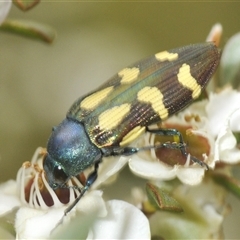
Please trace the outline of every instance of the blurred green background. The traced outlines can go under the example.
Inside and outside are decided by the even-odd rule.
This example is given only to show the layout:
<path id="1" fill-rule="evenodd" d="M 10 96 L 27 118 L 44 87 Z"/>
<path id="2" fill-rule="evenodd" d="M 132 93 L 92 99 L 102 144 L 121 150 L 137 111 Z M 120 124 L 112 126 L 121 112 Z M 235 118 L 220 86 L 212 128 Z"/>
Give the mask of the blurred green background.
<path id="1" fill-rule="evenodd" d="M 0 182 L 15 177 L 18 169 L 24 161 L 30 160 L 37 146 L 45 146 L 53 125 L 57 125 L 65 116 L 66 112 L 74 101 L 80 96 L 95 88 L 122 68 L 142 58 L 163 50 L 198 42 L 204 42 L 213 24 L 220 22 L 223 26 L 223 35 L 221 46 L 234 34 L 240 30 L 240 3 L 217 2 L 176 2 L 172 1 L 164 2 L 95 2 L 72 2 L 44 1 L 28 12 L 22 12 L 13 5 L 8 18 L 30 19 L 50 25 L 57 30 L 57 38 L 54 43 L 50 45 L 1 32 L 0 39 L 0 163 L 1 170 Z"/>

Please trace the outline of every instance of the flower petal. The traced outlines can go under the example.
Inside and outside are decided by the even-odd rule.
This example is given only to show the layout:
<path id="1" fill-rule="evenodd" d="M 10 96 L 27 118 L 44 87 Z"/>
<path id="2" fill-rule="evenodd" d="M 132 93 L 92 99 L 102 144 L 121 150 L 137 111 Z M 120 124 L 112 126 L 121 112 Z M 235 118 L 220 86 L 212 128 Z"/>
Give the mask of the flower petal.
<path id="1" fill-rule="evenodd" d="M 209 127 L 208 130 L 210 134 L 216 137 L 223 127 L 224 127 L 225 121 L 235 110 L 239 109 L 240 97 L 240 92 L 235 91 L 230 88 L 226 88 L 221 92 L 217 94 L 213 93 L 210 94 L 209 98 L 209 102 L 206 107 L 206 110 L 208 114 L 209 123 Z M 239 111 L 235 113 L 235 114 L 231 116 L 231 129 L 235 131 L 240 131 L 240 126 L 239 122 L 240 116 L 240 111 Z"/>
<path id="2" fill-rule="evenodd" d="M 0 25 L 1 25 L 3 21 L 4 21 L 8 14 L 12 4 L 12 1 L 10 0 L 6 0 L 4 1 L 0 1 Z"/>
<path id="3" fill-rule="evenodd" d="M 77 212 L 76 210 L 76 215 L 72 217 L 68 224 L 64 224 L 61 228 L 56 229 L 56 232 L 53 233 L 53 238 L 70 239 L 68 238 L 85 239 L 88 235 L 87 239 L 150 239 L 150 231 L 148 219 L 145 216 L 139 209 L 132 205 L 126 202 L 117 200 L 113 200 L 108 202 L 107 203 L 107 215 L 104 217 L 102 217 L 98 214 L 101 213 L 101 209 L 100 204 L 96 209 L 92 204 L 93 202 L 88 205 L 93 207 L 90 212 L 80 211 L 80 207 Z M 85 205 L 82 201 L 79 203 Z"/>
<path id="4" fill-rule="evenodd" d="M 175 178 L 178 167 L 176 164 L 174 167 L 172 167 L 167 166 L 160 162 L 156 161 L 157 162 L 148 161 L 139 157 L 138 155 L 134 155 L 129 161 L 129 167 L 133 173 L 137 175 L 138 176 L 148 179 L 153 179 L 170 180 L 174 178 Z"/>
<path id="5" fill-rule="evenodd" d="M 203 178 L 205 173 L 205 169 L 202 167 L 196 167 L 192 166 L 194 167 L 183 168 L 179 168 L 177 174 L 177 176 L 181 182 L 190 185 L 195 185 L 200 184 Z"/>
<path id="6" fill-rule="evenodd" d="M 221 160 L 221 161 L 234 164 L 240 162 L 240 151 L 236 146 L 237 142 L 231 130 L 230 124 L 231 120 L 234 115 L 239 115 L 240 113 L 240 108 L 238 108 L 238 109 L 232 112 L 228 119 L 226 119 L 224 124 L 221 128 L 217 137 L 215 144 L 215 154 L 214 158 L 217 160 Z"/>
<path id="7" fill-rule="evenodd" d="M 63 219 L 62 223 L 57 227 L 51 236 L 54 239 L 68 239 L 72 238 L 77 239 L 85 239 L 89 234 L 89 230 L 95 221 L 102 217 L 106 217 L 107 211 L 105 203 L 101 197 L 103 192 L 99 191 L 91 191 L 84 196 L 79 202 L 76 207 L 71 210 Z"/>
<path id="8" fill-rule="evenodd" d="M 209 34 L 206 39 L 207 42 L 212 41 L 214 41 L 217 47 L 218 46 L 219 46 L 222 33 L 223 29 L 222 30 L 222 25 L 219 23 L 217 23 L 213 25 L 211 29 Z"/>
<path id="9" fill-rule="evenodd" d="M 77 210 L 84 213 L 98 212 L 98 216 L 104 217 L 107 213 L 107 209 L 106 208 L 105 203 L 102 197 L 102 193 L 103 192 L 94 190 L 86 193 L 86 196 L 83 197 L 77 205 Z"/>
<path id="10" fill-rule="evenodd" d="M 129 167 L 133 173 L 137 175 L 138 176 L 148 179 L 168 180 L 172 180 L 176 177 L 178 177 L 180 181 L 186 184 L 195 185 L 200 183 L 201 182 L 204 175 L 205 170 L 204 168 L 197 165 L 188 166 L 189 162 L 188 162 L 186 167 L 177 165 L 171 166 L 167 166 L 162 163 L 159 161 L 154 162 L 145 160 L 136 155 L 132 157 L 129 161 Z"/>
<path id="11" fill-rule="evenodd" d="M 111 177 L 122 169 L 128 161 L 129 158 L 127 157 L 122 156 L 120 157 L 109 157 L 102 160 L 104 161 L 100 164 L 98 173 L 98 177 L 97 179 L 92 186 L 91 189 L 96 189 L 100 185 L 103 183 L 109 183 L 111 180 L 110 176 Z"/>
<path id="12" fill-rule="evenodd" d="M 150 231 L 148 219 L 146 217 L 139 209 L 132 205 L 126 202 L 117 200 L 112 200 L 108 202 L 108 215 L 104 218 L 100 219 L 96 221 L 92 229 L 92 233 L 88 237 L 88 239 L 146 239 L 150 239 Z"/>
<path id="13" fill-rule="evenodd" d="M 56 209 L 53 208 L 46 211 L 39 210 L 27 207 L 21 207 L 17 213 L 16 216 L 15 227 L 17 234 L 17 239 L 39 239 L 48 238 L 53 230 L 57 225 L 58 223 L 62 218 L 64 214 L 64 207 Z"/>
<path id="14" fill-rule="evenodd" d="M 229 39 L 224 47 L 220 63 L 220 78 L 218 82 L 220 86 L 224 86 L 227 84 L 233 86 L 234 89 L 239 89 L 240 83 L 239 79 L 240 63 L 240 34 L 238 31 L 238 33 L 234 35 Z"/>
<path id="15" fill-rule="evenodd" d="M 62 238 L 69 239 L 74 233 L 77 239 L 79 229 L 84 226 L 84 216 L 93 214 L 95 218 L 98 217 L 105 216 L 107 212 L 104 201 L 101 197 L 102 193 L 99 191 L 91 191 L 85 196 L 84 196 L 74 209 L 65 216 L 64 213 L 66 206 L 57 208 L 51 207 L 46 210 L 42 210 L 36 209 L 29 207 L 21 207 L 16 216 L 15 227 L 17 234 L 17 239 L 39 239 L 48 238 L 53 236 L 58 238 Z M 72 222 L 75 218 L 76 214 L 80 218 L 82 222 L 81 226 L 79 225 L 77 229 L 72 229 Z M 72 231 L 63 235 L 66 229 L 70 229 Z"/>
<path id="16" fill-rule="evenodd" d="M 10 180 L 0 185 L 0 216 L 5 214 L 13 209 L 13 208 L 18 207 L 21 205 L 20 201 L 17 195 L 17 188 L 16 181 Z"/>

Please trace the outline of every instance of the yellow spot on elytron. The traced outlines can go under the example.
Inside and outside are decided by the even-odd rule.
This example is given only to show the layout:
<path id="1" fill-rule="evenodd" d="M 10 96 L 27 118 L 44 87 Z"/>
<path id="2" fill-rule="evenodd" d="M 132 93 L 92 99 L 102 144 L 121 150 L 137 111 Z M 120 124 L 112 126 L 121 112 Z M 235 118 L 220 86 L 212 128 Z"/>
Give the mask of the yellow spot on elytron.
<path id="1" fill-rule="evenodd" d="M 174 135 L 173 138 L 173 142 L 179 143 L 180 140 L 178 135 Z"/>
<path id="2" fill-rule="evenodd" d="M 179 69 L 179 73 L 177 74 L 178 80 L 183 86 L 191 90 L 192 90 L 192 98 L 195 99 L 201 94 L 201 87 L 197 82 L 195 78 L 193 77 L 192 76 L 190 72 L 190 66 L 186 64 L 183 64 L 181 68 Z"/>
<path id="3" fill-rule="evenodd" d="M 113 90 L 113 86 L 112 86 L 96 92 L 87 97 L 80 103 L 80 107 L 86 109 L 92 109 L 96 107 L 104 98 L 106 98 L 109 93 Z"/>
<path id="4" fill-rule="evenodd" d="M 124 137 L 120 143 L 120 146 L 125 146 L 127 145 L 136 139 L 144 132 L 145 132 L 146 129 L 147 128 L 138 126 L 134 128 L 126 135 Z"/>
<path id="5" fill-rule="evenodd" d="M 113 108 L 107 110 L 99 115 L 99 125 L 100 129 L 111 129 L 115 128 L 120 124 L 122 120 L 130 111 L 131 104 L 122 104 L 122 105 L 113 107 Z"/>
<path id="6" fill-rule="evenodd" d="M 155 54 L 156 59 L 159 61 L 173 61 L 177 59 L 178 59 L 178 54 L 176 53 L 170 53 L 166 51 L 165 51 Z"/>
<path id="7" fill-rule="evenodd" d="M 140 72 L 139 68 L 135 67 L 131 68 L 126 68 L 122 70 L 118 73 L 119 77 L 122 77 L 121 82 L 123 84 L 130 83 L 136 80 Z"/>
<path id="8" fill-rule="evenodd" d="M 163 101 L 163 95 L 160 90 L 156 87 L 144 87 L 143 89 L 138 92 L 138 100 L 143 102 L 150 103 L 153 109 L 159 116 L 162 120 L 167 118 L 168 116 L 168 110 L 169 109 L 165 108 Z"/>

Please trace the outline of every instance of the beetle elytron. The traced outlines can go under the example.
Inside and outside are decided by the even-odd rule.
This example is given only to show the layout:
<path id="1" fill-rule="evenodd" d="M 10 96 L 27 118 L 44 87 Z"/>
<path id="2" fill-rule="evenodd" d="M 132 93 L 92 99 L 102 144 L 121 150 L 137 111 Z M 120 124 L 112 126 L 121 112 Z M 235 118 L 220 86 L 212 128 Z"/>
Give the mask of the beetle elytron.
<path id="1" fill-rule="evenodd" d="M 44 168 L 49 185 L 54 189 L 67 187 L 66 182 L 72 177 L 77 175 L 93 164 L 95 169 L 87 178 L 85 187 L 80 190 L 81 194 L 77 197 L 75 201 L 65 212 L 66 215 L 76 204 L 97 178 L 98 167 L 103 157 L 118 155 L 131 155 L 141 150 L 137 148 L 127 147 L 130 143 L 146 131 L 152 131 L 147 128 L 152 124 L 161 122 L 184 108 L 200 95 L 202 90 L 206 85 L 218 66 L 220 58 L 220 52 L 214 43 L 200 43 L 158 53 L 153 56 L 138 62 L 120 71 L 101 86 L 94 91 L 78 99 L 72 106 L 68 112 L 65 120 L 53 130 L 47 145 L 47 154 L 44 161 Z M 160 129 L 152 133 L 163 135 L 179 135 L 180 143 L 184 143 L 181 135 L 177 130 L 169 129 Z M 182 144 L 181 151 L 186 157 L 188 154 L 184 144 Z M 191 160 L 200 164 L 205 165 L 201 161 L 191 156 Z"/>

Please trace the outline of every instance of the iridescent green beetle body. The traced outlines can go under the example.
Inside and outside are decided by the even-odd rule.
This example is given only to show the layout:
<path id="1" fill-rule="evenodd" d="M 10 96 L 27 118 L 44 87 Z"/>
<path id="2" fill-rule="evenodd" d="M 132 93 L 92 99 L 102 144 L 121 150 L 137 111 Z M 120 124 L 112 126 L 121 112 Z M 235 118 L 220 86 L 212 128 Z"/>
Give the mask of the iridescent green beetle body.
<path id="1" fill-rule="evenodd" d="M 202 90 L 206 85 L 218 66 L 220 58 L 220 53 L 214 43 L 200 43 L 158 53 L 151 57 L 136 63 L 120 71 L 108 81 L 94 91 L 78 99 L 72 106 L 67 114 L 67 118 L 53 132 L 48 143 L 48 154 L 44 163 L 44 168 L 46 172 L 49 183 L 53 188 L 62 187 L 70 177 L 74 176 L 94 164 L 96 168 L 89 180 L 89 184 L 84 192 L 88 189 L 96 178 L 98 165 L 102 158 L 111 155 L 125 155 L 132 154 L 138 151 L 137 149 L 126 147 L 135 139 L 146 131 L 147 127 L 155 123 L 161 122 L 184 108 L 200 95 Z M 75 132 L 78 127 L 80 128 L 78 133 Z M 164 134 L 168 135 L 165 130 Z"/>

